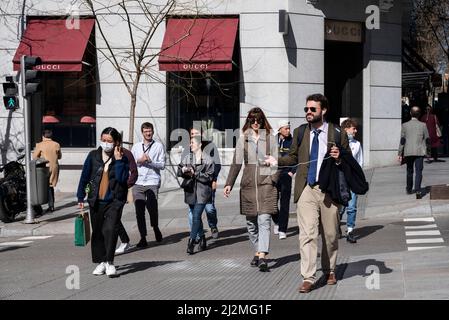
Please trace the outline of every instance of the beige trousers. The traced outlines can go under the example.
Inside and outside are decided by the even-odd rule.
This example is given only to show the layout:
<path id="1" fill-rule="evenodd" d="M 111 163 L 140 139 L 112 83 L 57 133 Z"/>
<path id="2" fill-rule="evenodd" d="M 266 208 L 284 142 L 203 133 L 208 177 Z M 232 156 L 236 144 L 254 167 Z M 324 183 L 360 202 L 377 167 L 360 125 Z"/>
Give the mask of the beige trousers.
<path id="1" fill-rule="evenodd" d="M 338 229 L 339 225 L 338 204 L 332 201 L 329 195 L 321 192 L 318 185 L 311 187 L 308 184 L 303 191 L 299 199 L 297 209 L 297 218 L 300 232 L 299 237 L 301 261 L 301 274 L 304 279 L 314 283 L 316 281 L 317 257 L 317 249 L 318 231 L 320 231 L 322 238 L 322 246 L 321 261 L 322 269 L 325 274 L 335 271 L 336 265 L 338 246 Z"/>

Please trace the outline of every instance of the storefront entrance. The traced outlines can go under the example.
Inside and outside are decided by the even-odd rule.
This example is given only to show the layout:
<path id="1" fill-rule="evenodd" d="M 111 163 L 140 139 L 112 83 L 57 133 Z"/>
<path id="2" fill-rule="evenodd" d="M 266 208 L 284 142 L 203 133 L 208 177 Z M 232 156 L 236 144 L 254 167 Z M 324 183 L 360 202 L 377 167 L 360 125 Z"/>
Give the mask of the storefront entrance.
<path id="1" fill-rule="evenodd" d="M 359 124 L 357 139 L 362 142 L 363 132 L 362 122 L 363 118 L 363 48 L 362 35 L 351 38 L 346 35 L 346 38 L 340 37 L 343 40 L 352 40 L 350 41 L 345 41 L 325 40 L 325 94 L 329 101 L 331 111 L 328 117 L 328 121 L 339 124 L 346 118 L 350 117 L 356 119 Z M 326 22 L 326 28 L 333 28 L 327 34 L 332 31 L 334 39 L 338 39 L 339 35 L 338 32 L 343 33 L 346 22 Z M 358 27 L 353 24 L 348 27 L 350 33 L 352 28 Z M 361 31 L 354 32 L 355 35 Z"/>

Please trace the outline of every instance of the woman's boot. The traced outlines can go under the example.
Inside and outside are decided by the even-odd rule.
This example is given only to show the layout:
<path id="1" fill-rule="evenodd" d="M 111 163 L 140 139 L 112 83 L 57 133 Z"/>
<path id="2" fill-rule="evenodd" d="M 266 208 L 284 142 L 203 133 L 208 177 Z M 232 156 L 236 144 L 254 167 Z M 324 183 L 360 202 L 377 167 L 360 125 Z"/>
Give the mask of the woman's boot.
<path id="1" fill-rule="evenodd" d="M 200 236 L 199 245 L 199 251 L 203 251 L 206 250 L 206 238 L 204 234 L 201 238 Z"/>
<path id="2" fill-rule="evenodd" d="M 194 253 L 194 250 L 195 240 L 189 238 L 188 243 L 187 249 L 187 253 L 192 254 Z"/>

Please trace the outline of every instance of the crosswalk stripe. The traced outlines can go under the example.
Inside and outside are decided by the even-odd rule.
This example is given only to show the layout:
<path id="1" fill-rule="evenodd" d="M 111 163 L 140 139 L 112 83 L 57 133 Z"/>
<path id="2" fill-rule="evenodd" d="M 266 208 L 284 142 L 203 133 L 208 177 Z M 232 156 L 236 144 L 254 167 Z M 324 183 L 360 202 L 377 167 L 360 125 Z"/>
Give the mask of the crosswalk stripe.
<path id="1" fill-rule="evenodd" d="M 16 241 L 14 242 L 4 242 L 0 243 L 0 246 L 21 246 L 34 242 L 32 241 Z"/>
<path id="2" fill-rule="evenodd" d="M 426 217 L 424 218 L 404 218 L 404 222 L 423 221 L 429 222 L 433 222 L 435 221 L 433 217 Z"/>
<path id="3" fill-rule="evenodd" d="M 441 235 L 439 230 L 430 230 L 428 231 L 406 231 L 406 236 L 424 236 L 437 235 Z"/>
<path id="4" fill-rule="evenodd" d="M 431 246 L 429 247 L 408 247 L 408 250 L 411 251 L 422 250 L 429 249 L 440 248 L 444 248 L 444 246 Z"/>
<path id="5" fill-rule="evenodd" d="M 47 239 L 52 237 L 54 236 L 29 236 L 27 237 L 26 237 L 18 239 L 19 241 L 28 240 L 38 240 Z"/>
<path id="6" fill-rule="evenodd" d="M 444 240 L 441 238 L 424 238 L 420 239 L 406 239 L 406 243 L 409 244 L 429 243 L 444 243 Z"/>
<path id="7" fill-rule="evenodd" d="M 437 228 L 437 225 L 435 224 L 428 224 L 428 225 L 412 226 L 405 226 L 405 229 L 424 229 Z"/>

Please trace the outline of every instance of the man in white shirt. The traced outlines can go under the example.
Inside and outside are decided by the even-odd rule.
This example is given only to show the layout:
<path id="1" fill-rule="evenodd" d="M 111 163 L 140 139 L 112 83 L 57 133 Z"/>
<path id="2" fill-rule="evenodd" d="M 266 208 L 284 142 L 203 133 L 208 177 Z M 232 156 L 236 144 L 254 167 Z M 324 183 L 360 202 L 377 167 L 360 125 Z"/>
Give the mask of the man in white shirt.
<path id="1" fill-rule="evenodd" d="M 363 167 L 363 153 L 362 148 L 360 142 L 355 139 L 357 131 L 357 122 L 350 118 L 349 118 L 342 122 L 341 126 L 345 131 L 348 136 L 349 142 L 349 146 L 351 150 L 353 156 L 360 166 Z M 355 227 L 355 223 L 357 211 L 357 195 L 351 189 L 351 199 L 349 202 L 347 207 L 343 207 L 340 213 L 340 219 L 341 219 L 346 210 L 347 218 L 346 224 L 347 228 L 346 240 L 351 243 L 355 243 L 357 242 L 355 237 L 353 231 Z"/>
<path id="2" fill-rule="evenodd" d="M 143 141 L 134 144 L 131 151 L 137 163 L 138 173 L 138 178 L 133 188 L 133 194 L 138 227 L 141 239 L 136 246 L 142 248 L 149 246 L 146 239 L 147 233 L 145 214 L 145 206 L 148 211 L 150 216 L 150 223 L 154 230 L 156 241 L 161 243 L 162 239 L 162 235 L 158 227 L 158 191 L 160 187 L 161 177 L 160 171 L 165 168 L 165 151 L 163 146 L 160 142 L 153 140 L 154 128 L 151 123 L 145 121 L 141 126 Z"/>

